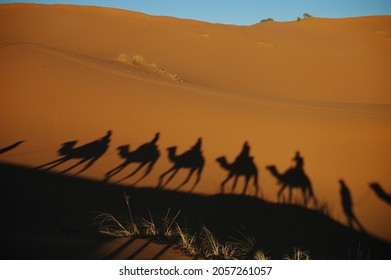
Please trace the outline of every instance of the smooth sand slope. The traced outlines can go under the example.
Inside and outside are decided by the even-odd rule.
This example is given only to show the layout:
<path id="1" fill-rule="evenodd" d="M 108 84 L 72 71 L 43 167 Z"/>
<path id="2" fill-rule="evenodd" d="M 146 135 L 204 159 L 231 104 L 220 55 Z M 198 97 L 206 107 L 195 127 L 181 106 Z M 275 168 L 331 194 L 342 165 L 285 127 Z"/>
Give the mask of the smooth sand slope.
<path id="1" fill-rule="evenodd" d="M 156 132 L 160 132 L 158 143 L 161 156 L 152 170 L 137 186 L 155 186 L 159 176 L 171 166 L 165 149 L 176 144 L 179 154 L 192 147 L 200 136 L 203 140 L 202 148 L 206 161 L 201 180 L 194 192 L 213 194 L 220 193 L 220 183 L 228 175 L 214 160 L 225 155 L 230 163 L 238 155 L 245 141 L 249 141 L 251 154 L 259 170 L 260 184 L 266 200 L 276 201 L 278 186 L 275 178 L 264 168 L 272 163 L 282 171 L 293 165 L 292 159 L 297 149 L 303 154 L 305 171 L 311 179 L 317 200 L 328 204 L 332 216 L 342 222 L 346 222 L 341 206 L 338 179 L 344 179 L 352 194 L 356 215 L 369 232 L 391 241 L 391 207 L 379 199 L 369 187 L 369 183 L 377 182 L 391 194 L 391 78 L 391 16 L 339 19 L 323 19 L 315 18 L 285 23 L 269 22 L 244 27 L 206 23 L 165 17 L 155 17 L 121 10 L 74 6 L 10 5 L 0 5 L 0 90 L 1 94 L 0 149 L 24 140 L 17 148 L 0 155 L 0 160 L 34 167 L 58 158 L 56 152 L 62 142 L 77 140 L 80 145 L 104 136 L 109 129 L 113 132 L 108 151 L 80 176 L 103 179 L 105 173 L 122 162 L 116 151 L 117 146 L 129 144 L 131 149 L 152 140 Z M 136 54 L 142 55 L 146 62 L 143 66 L 118 61 L 125 53 L 130 57 Z M 187 172 L 182 170 L 165 188 L 174 189 L 185 179 Z M 176 73 L 184 83 L 158 73 L 155 69 L 165 69 L 170 73 Z M 135 165 L 112 177 L 112 181 L 118 180 L 131 172 Z M 77 162 L 73 160 L 53 169 L 59 172 Z M 122 183 L 130 184 L 141 177 L 140 173 Z M 195 178 L 181 190 L 189 191 Z M 238 193 L 242 188 L 242 181 L 238 181 Z M 68 173 L 73 174 L 80 170 L 80 166 Z"/>

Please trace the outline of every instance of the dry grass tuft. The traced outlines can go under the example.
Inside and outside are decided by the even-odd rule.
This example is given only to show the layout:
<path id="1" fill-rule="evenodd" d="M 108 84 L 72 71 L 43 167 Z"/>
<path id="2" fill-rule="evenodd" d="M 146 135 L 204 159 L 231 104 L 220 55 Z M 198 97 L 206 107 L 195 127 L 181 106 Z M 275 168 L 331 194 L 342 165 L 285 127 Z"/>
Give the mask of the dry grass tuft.
<path id="1" fill-rule="evenodd" d="M 311 258 L 308 252 L 300 249 L 301 248 L 294 248 L 293 251 L 293 255 L 291 256 L 286 255 L 284 259 L 287 260 L 311 260 Z"/>
<path id="2" fill-rule="evenodd" d="M 136 66 L 142 70 L 146 72 L 155 74 L 162 77 L 181 82 L 185 81 L 177 74 L 166 70 L 154 63 L 148 63 L 142 55 L 138 54 L 132 55 L 132 56 L 126 53 L 122 52 L 117 55 L 118 56 L 116 60 L 122 63 L 127 64 L 131 64 Z"/>
<path id="3" fill-rule="evenodd" d="M 127 224 L 123 222 L 114 217 L 113 215 L 105 213 L 100 213 L 95 217 L 95 222 L 98 226 L 98 230 L 101 234 L 116 238 L 128 237 L 139 236 L 140 232 L 136 224 Z"/>
<path id="4" fill-rule="evenodd" d="M 268 260 L 271 259 L 267 256 L 266 255 L 263 251 L 259 250 L 257 250 L 254 255 L 254 260 Z"/>
<path id="5" fill-rule="evenodd" d="M 232 241 L 221 244 L 211 231 L 203 225 L 198 232 L 188 230 L 187 228 L 181 227 L 177 221 L 181 211 L 174 214 L 169 208 L 163 216 L 155 216 L 149 211 L 149 218 L 134 218 L 131 209 L 130 197 L 124 192 L 124 198 L 128 211 L 128 217 L 117 218 L 111 214 L 103 213 L 99 213 L 95 216 L 94 223 L 101 234 L 114 238 L 132 237 L 156 240 L 161 243 L 165 243 L 177 248 L 186 254 L 206 259 L 222 259 L 226 260 L 241 259 L 270 260 L 267 255 L 256 247 L 256 241 L 254 237 L 241 233 L 241 238 L 237 239 L 231 237 Z M 293 255 L 286 255 L 284 259 L 293 260 L 310 260 L 309 253 L 298 248 L 294 248 Z M 358 257 L 362 259 L 362 252 L 358 249 Z"/>
<path id="6" fill-rule="evenodd" d="M 206 227 L 202 227 L 202 236 L 201 238 L 202 240 L 200 253 L 208 259 L 214 259 L 219 258 L 220 252 L 220 248 L 221 246 L 212 233 Z"/>
<path id="7" fill-rule="evenodd" d="M 191 255 L 196 255 L 198 254 L 198 250 L 196 244 L 197 239 L 195 235 L 188 234 L 186 230 L 182 230 L 182 229 L 177 223 L 176 225 L 176 231 L 178 235 L 178 247 L 185 252 Z"/>

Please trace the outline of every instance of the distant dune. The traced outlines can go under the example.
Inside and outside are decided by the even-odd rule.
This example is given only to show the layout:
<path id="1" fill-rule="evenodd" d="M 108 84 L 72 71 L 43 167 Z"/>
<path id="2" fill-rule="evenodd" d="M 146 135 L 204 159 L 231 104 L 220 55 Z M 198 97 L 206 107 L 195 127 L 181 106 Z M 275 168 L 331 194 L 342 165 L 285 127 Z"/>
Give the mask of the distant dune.
<path id="1" fill-rule="evenodd" d="M 152 140 L 157 132 L 161 134 L 157 144 L 161 156 L 148 175 L 135 186 L 156 186 L 160 175 L 171 167 L 166 148 L 176 145 L 178 155 L 194 146 L 198 138 L 202 138 L 202 153 L 205 158 L 205 166 L 195 193 L 212 195 L 220 193 L 220 185 L 227 175 L 214 159 L 224 155 L 231 163 L 240 152 L 245 141 L 250 144 L 250 154 L 258 168 L 260 185 L 266 201 L 275 203 L 279 188 L 277 180 L 264 168 L 271 163 L 283 171 L 294 165 L 293 157 L 298 150 L 304 158 L 304 169 L 311 180 L 316 197 L 323 205 L 327 203 L 331 217 L 346 224 L 341 205 L 338 180 L 343 178 L 351 191 L 356 216 L 370 233 L 391 242 L 391 207 L 380 200 L 368 185 L 375 181 L 391 194 L 391 16 L 379 16 L 337 19 L 312 18 L 289 22 L 268 22 L 247 26 L 224 25 L 165 17 L 158 17 L 127 11 L 106 8 L 60 5 L 0 4 L 0 91 L 1 95 L 0 149 L 22 140 L 26 142 L 0 155 L 0 161 L 33 167 L 58 159 L 57 151 L 64 142 L 77 140 L 76 147 L 103 137 L 109 129 L 112 133 L 107 151 L 80 176 L 103 180 L 105 173 L 124 162 L 118 155 L 117 147 L 130 144 L 130 151 Z M 187 171 L 181 170 L 165 188 L 172 191 L 187 177 Z M 109 180 L 113 183 L 130 174 L 138 165 L 132 164 Z M 52 169 L 59 173 L 77 163 L 74 158 Z M 142 176 L 142 171 L 120 183 L 130 185 Z M 179 191 L 188 191 L 196 179 L 192 178 Z M 295 189 L 294 201 L 300 201 L 301 193 Z M 240 178 L 236 193 L 242 192 L 243 182 Z M 81 170 L 81 164 L 67 173 L 74 174 Z M 227 182 L 226 190 L 230 189 L 232 182 Z"/>

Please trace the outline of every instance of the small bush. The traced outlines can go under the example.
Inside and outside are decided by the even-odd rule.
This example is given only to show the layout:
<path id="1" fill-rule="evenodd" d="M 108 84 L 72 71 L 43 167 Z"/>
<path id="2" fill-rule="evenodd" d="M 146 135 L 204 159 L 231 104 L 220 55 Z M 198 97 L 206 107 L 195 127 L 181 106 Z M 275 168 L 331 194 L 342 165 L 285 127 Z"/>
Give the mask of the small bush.
<path id="1" fill-rule="evenodd" d="M 131 63 L 132 59 L 127 53 L 122 52 L 118 54 L 117 61 L 124 63 Z"/>
<path id="2" fill-rule="evenodd" d="M 144 57 L 142 55 L 136 54 L 137 55 L 133 55 L 132 59 L 133 63 L 144 63 Z"/>
<path id="3" fill-rule="evenodd" d="M 310 18 L 313 16 L 308 13 L 304 13 L 303 16 L 303 18 Z"/>
<path id="4" fill-rule="evenodd" d="M 263 19 L 260 21 L 261 23 L 266 22 L 272 22 L 275 20 L 272 18 L 266 18 L 268 19 Z"/>
<path id="5" fill-rule="evenodd" d="M 184 82 L 184 79 L 180 78 L 178 74 L 169 72 L 156 64 L 157 63 L 148 63 L 142 55 L 138 54 L 131 56 L 128 53 L 120 52 L 116 60 L 122 63 L 127 64 L 132 64 L 136 66 L 144 71 L 158 75 L 169 79 L 181 82 Z"/>

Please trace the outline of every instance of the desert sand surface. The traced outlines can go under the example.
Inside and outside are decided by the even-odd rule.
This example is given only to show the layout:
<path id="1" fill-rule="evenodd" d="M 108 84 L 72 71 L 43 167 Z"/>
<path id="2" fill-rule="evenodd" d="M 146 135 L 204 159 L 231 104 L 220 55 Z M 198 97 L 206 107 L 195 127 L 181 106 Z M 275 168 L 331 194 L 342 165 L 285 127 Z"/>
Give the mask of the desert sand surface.
<path id="1" fill-rule="evenodd" d="M 177 145 L 179 154 L 187 150 L 201 137 L 205 166 L 199 183 L 193 193 L 220 194 L 220 185 L 227 175 L 214 159 L 224 155 L 231 163 L 240 152 L 245 141 L 251 146 L 250 153 L 258 167 L 260 184 L 265 201 L 276 202 L 279 187 L 276 179 L 264 167 L 274 164 L 281 172 L 294 165 L 293 157 L 298 150 L 304 158 L 304 170 L 311 180 L 316 197 L 328 210 L 333 219 L 347 224 L 342 208 L 338 179 L 344 179 L 351 192 L 355 214 L 368 232 L 391 242 L 391 207 L 379 199 L 369 187 L 369 183 L 377 182 L 391 195 L 391 15 L 340 19 L 309 18 L 298 22 L 269 22 L 246 26 L 223 25 L 175 18 L 151 16 L 139 13 L 106 8 L 60 5 L 2 4 L 0 8 L 0 92 L 1 104 L 0 131 L 0 149 L 19 141 L 25 141 L 14 149 L 0 155 L 1 162 L 33 167 L 58 159 L 57 151 L 62 143 L 76 139 L 79 146 L 103 137 L 109 129 L 112 133 L 108 151 L 80 176 L 103 181 L 105 173 L 124 162 L 117 154 L 116 147 L 129 144 L 132 150 L 154 138 L 156 132 L 161 132 L 158 142 L 160 157 L 149 175 L 137 183 L 137 187 L 156 186 L 160 175 L 171 167 L 166 148 Z M 182 169 L 165 188 L 172 191 L 186 178 L 188 171 Z M 109 180 L 114 182 L 129 174 L 138 165 L 132 164 Z M 143 63 L 125 61 L 121 58 L 140 54 L 144 59 Z M 78 161 L 71 160 L 51 170 L 59 173 Z M 120 184 L 131 185 L 142 175 L 142 170 Z M 189 191 L 195 181 L 193 176 L 179 191 Z M 244 186 L 241 178 L 235 193 L 240 193 Z M 294 190 L 294 201 L 300 200 L 300 191 Z M 180 81 L 163 73 L 176 73 Z M 74 174 L 81 169 L 81 165 L 66 174 Z M 232 181 L 227 183 L 226 190 L 230 189 Z M 249 192 L 253 195 L 254 189 L 250 185 Z"/>

